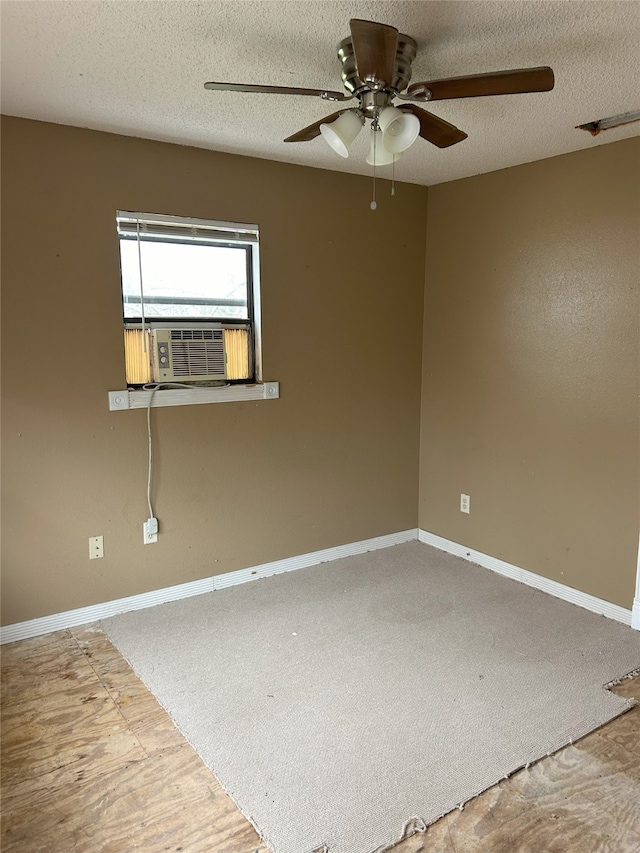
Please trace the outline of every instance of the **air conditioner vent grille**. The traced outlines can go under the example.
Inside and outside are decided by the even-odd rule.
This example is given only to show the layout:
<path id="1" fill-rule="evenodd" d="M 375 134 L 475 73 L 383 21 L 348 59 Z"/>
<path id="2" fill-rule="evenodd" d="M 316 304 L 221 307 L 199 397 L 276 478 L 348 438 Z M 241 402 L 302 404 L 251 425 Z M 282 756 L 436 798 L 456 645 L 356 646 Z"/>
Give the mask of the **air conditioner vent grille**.
<path id="1" fill-rule="evenodd" d="M 209 376 L 214 375 L 225 376 L 225 358 L 222 334 L 218 332 L 219 336 L 218 340 L 190 341 L 171 341 L 173 371 L 175 377 Z"/>
<path id="2" fill-rule="evenodd" d="M 153 381 L 213 381 L 226 379 L 226 356 L 223 328 L 163 328 L 153 329 L 151 333 L 153 341 Z"/>
<path id="3" fill-rule="evenodd" d="M 222 329 L 200 329 L 186 330 L 173 329 L 170 333 L 172 341 L 177 340 L 191 341 L 198 340 L 215 340 L 222 341 L 223 337 Z"/>

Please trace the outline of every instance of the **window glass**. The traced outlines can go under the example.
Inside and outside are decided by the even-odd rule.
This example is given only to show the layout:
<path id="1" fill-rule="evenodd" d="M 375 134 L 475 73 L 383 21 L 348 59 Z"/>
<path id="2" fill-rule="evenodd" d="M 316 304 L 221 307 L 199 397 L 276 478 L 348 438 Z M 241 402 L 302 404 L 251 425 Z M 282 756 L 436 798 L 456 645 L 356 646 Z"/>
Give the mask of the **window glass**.
<path id="1" fill-rule="evenodd" d="M 137 239 L 120 237 L 120 248 L 124 311 L 125 319 L 141 319 L 141 293 L 144 298 L 144 314 L 147 319 L 248 319 L 248 286 L 247 277 L 250 247 L 244 246 L 201 245 L 190 242 L 177 242 L 140 239 L 140 259 Z M 142 288 L 140 278 L 140 261 L 142 266 Z"/>

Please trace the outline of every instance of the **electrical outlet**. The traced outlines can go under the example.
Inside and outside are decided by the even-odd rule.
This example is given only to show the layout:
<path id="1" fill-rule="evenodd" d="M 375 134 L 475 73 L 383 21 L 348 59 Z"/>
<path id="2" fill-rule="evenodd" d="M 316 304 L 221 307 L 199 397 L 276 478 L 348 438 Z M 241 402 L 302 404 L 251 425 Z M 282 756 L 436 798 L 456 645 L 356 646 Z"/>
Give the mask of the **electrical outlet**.
<path id="1" fill-rule="evenodd" d="M 470 496 L 465 494 L 460 494 L 460 511 L 469 514 L 470 512 Z"/>
<path id="2" fill-rule="evenodd" d="M 89 538 L 89 559 L 96 559 L 104 557 L 104 549 L 103 536 L 97 536 Z"/>
<path id="3" fill-rule="evenodd" d="M 143 541 L 145 545 L 157 543 L 158 539 L 158 522 L 156 518 L 151 518 L 143 523 Z"/>

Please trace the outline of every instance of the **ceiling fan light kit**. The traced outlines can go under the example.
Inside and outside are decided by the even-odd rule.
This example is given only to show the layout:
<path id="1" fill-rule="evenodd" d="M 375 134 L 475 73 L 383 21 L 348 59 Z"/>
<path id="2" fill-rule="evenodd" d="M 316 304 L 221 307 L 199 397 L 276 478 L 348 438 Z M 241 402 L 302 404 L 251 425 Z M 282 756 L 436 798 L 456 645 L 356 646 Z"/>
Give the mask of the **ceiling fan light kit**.
<path id="1" fill-rule="evenodd" d="M 409 148 L 419 136 L 439 148 L 447 148 L 468 138 L 466 133 L 438 116 L 409 102 L 427 102 L 439 100 L 551 91 L 554 85 L 554 72 L 547 66 L 494 72 L 419 82 L 410 85 L 412 63 L 417 54 L 417 44 L 410 36 L 400 33 L 394 26 L 353 18 L 350 22 L 350 35 L 339 43 L 337 52 L 341 65 L 341 77 L 345 93 L 330 90 L 214 82 L 206 82 L 204 88 L 221 91 L 314 96 L 325 100 L 338 102 L 357 99 L 358 108 L 340 110 L 308 126 L 286 138 L 284 142 L 306 142 L 322 135 L 332 149 L 342 157 L 348 157 L 349 149 L 367 119 L 372 123 L 372 146 L 367 157 L 367 163 L 374 165 L 392 164 L 399 154 Z M 395 99 L 405 102 L 395 107 Z"/>
<path id="2" fill-rule="evenodd" d="M 393 154 L 398 154 L 408 149 L 416 140 L 420 131 L 420 120 L 413 114 L 404 112 L 391 105 L 382 110 L 378 119 L 379 126 L 382 131 L 382 142 L 387 151 Z"/>
<path id="3" fill-rule="evenodd" d="M 398 155 L 408 149 L 416 140 L 420 132 L 420 121 L 414 114 L 404 112 L 392 106 L 386 106 L 380 112 L 379 117 L 372 122 L 372 132 L 380 129 L 380 140 L 373 136 L 371 141 L 381 149 L 375 160 L 376 165 L 390 165 L 393 161 L 393 155 Z M 345 158 L 349 156 L 349 149 L 365 123 L 364 114 L 359 110 L 347 110 L 332 122 L 320 124 L 320 132 L 327 143 L 336 153 Z M 374 158 L 370 151 L 367 160 L 368 164 Z"/>
<path id="4" fill-rule="evenodd" d="M 380 129 L 375 129 L 372 127 L 370 131 L 370 148 L 366 160 L 367 164 L 376 167 L 391 165 L 399 160 L 401 153 L 394 154 L 387 150 L 382 144 L 382 133 Z"/>
<path id="5" fill-rule="evenodd" d="M 322 123 L 319 128 L 320 132 L 327 143 L 336 153 L 345 158 L 349 157 L 349 148 L 361 130 L 365 122 L 364 116 L 360 110 L 347 110 L 331 123 Z"/>

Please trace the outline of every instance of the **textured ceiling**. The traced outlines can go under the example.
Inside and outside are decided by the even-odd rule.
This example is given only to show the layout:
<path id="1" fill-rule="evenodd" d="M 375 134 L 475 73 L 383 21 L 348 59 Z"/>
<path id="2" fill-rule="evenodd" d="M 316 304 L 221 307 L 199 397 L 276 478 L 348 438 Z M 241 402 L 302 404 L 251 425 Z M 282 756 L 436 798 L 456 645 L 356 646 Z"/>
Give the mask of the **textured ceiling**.
<path id="1" fill-rule="evenodd" d="M 336 46 L 349 32 L 348 19 L 359 17 L 390 24 L 417 40 L 419 51 L 413 66 L 413 81 L 550 64 L 557 78 L 553 92 L 435 102 L 428 109 L 467 132 L 468 140 L 442 151 L 419 139 L 396 166 L 396 179 L 429 185 L 589 147 L 640 134 L 640 122 L 592 136 L 574 125 L 640 108 L 640 3 L 609 0 L 510 2 L 244 2 L 199 2 L 195 0 L 2 0 L 2 113 L 342 171 L 368 174 L 366 133 L 357 139 L 347 160 L 335 155 L 321 137 L 307 143 L 283 143 L 283 138 L 339 108 L 318 98 L 204 91 L 206 80 L 341 89 Z"/>

